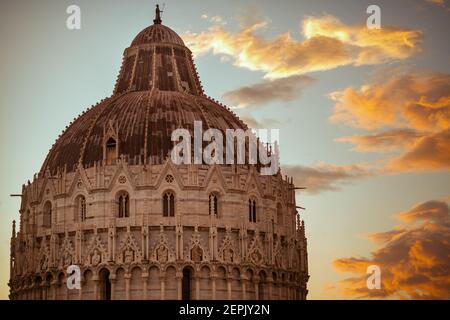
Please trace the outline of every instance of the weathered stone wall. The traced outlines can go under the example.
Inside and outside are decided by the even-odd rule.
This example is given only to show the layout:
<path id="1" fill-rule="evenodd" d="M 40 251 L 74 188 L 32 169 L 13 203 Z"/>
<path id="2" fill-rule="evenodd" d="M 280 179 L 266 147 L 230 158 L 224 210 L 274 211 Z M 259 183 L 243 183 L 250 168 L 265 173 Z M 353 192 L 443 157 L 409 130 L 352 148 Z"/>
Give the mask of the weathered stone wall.
<path id="1" fill-rule="evenodd" d="M 306 243 L 303 224 L 298 218 L 292 181 L 281 176 L 260 176 L 254 166 L 197 166 L 191 165 L 175 166 L 168 160 L 165 164 L 148 166 L 127 164 L 124 160 L 118 160 L 116 165 L 85 168 L 80 167 L 74 172 L 51 176 L 49 172 L 23 188 L 20 225 L 20 231 L 13 235 L 11 246 L 11 299 L 105 299 L 105 280 L 110 284 L 109 293 L 112 299 L 181 299 L 183 295 L 183 270 L 190 270 L 190 299 L 306 299 L 308 277 Z M 82 271 L 82 290 L 68 290 L 66 285 L 67 265 L 78 264 Z M 163 217 L 163 194 L 170 190 L 175 196 L 175 217 Z M 123 191 L 129 195 L 129 216 L 120 218 L 117 198 Z M 210 214 L 209 197 L 211 193 L 218 194 L 218 215 Z M 249 222 L 249 199 L 256 200 L 257 222 Z M 86 200 L 86 217 L 81 217 L 77 200 L 82 195 Z M 45 225 L 46 203 L 51 203 L 51 225 Z"/>

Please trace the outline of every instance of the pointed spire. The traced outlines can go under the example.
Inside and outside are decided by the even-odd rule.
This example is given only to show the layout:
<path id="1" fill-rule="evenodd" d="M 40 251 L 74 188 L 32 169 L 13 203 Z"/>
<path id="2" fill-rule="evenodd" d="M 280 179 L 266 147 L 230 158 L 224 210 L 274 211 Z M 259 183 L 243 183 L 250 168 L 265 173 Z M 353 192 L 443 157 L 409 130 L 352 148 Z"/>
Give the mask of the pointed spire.
<path id="1" fill-rule="evenodd" d="M 12 238 L 15 238 L 16 236 L 16 222 L 17 221 L 13 220 L 12 229 Z"/>
<path id="2" fill-rule="evenodd" d="M 163 11 L 159 9 L 159 4 L 156 5 L 155 14 L 155 19 L 153 20 L 154 24 L 161 24 L 162 22 L 161 17 L 161 13 L 163 13 Z"/>

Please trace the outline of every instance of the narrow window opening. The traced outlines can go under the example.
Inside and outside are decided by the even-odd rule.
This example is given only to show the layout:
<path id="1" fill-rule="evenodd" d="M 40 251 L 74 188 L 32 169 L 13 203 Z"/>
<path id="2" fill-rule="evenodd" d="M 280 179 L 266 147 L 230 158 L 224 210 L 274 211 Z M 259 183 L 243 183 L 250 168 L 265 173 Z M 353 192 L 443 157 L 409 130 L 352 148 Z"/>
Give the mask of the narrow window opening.
<path id="1" fill-rule="evenodd" d="M 175 216 L 175 198 L 174 194 L 170 192 L 166 192 L 163 196 L 163 216 L 166 217 L 171 217 Z"/>
<path id="2" fill-rule="evenodd" d="M 120 218 L 124 218 L 129 217 L 129 195 L 126 193 L 124 193 L 120 195 L 118 199 L 118 217 Z"/>
<path id="3" fill-rule="evenodd" d="M 78 215 L 81 222 L 85 221 L 86 220 L 87 210 L 86 204 L 86 200 L 84 196 L 80 196 L 78 199 Z"/>
<path id="4" fill-rule="evenodd" d="M 112 138 L 109 138 L 106 144 L 106 161 L 107 165 L 111 165 L 114 164 L 117 158 L 117 143 L 115 139 L 111 137 Z"/>
<path id="5" fill-rule="evenodd" d="M 210 194 L 209 199 L 209 215 L 210 215 L 214 214 L 217 218 L 218 214 L 218 196 L 214 194 Z"/>
<path id="6" fill-rule="evenodd" d="M 101 296 L 101 300 L 111 300 L 111 283 L 109 277 L 110 277 L 110 273 L 109 270 L 105 269 L 103 269 L 100 273 L 100 278 Z"/>
<path id="7" fill-rule="evenodd" d="M 43 226 L 48 228 L 51 227 L 52 217 L 52 205 L 50 201 L 47 201 L 44 206 L 43 225 Z"/>
<path id="8" fill-rule="evenodd" d="M 190 268 L 185 268 L 183 269 L 182 288 L 182 300 L 191 300 L 191 296 L 192 278 L 192 273 Z"/>

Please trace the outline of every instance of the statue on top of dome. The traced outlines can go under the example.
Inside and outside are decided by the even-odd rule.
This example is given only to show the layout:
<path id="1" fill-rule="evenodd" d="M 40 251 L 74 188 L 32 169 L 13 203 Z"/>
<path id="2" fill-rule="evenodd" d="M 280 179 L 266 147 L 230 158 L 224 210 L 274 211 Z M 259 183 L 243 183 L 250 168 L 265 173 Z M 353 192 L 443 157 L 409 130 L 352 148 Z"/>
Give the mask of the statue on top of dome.
<path id="1" fill-rule="evenodd" d="M 153 20 L 154 24 L 161 24 L 162 22 L 161 17 L 161 13 L 163 13 L 163 11 L 159 9 L 159 4 L 156 5 L 155 14 L 155 19 Z"/>

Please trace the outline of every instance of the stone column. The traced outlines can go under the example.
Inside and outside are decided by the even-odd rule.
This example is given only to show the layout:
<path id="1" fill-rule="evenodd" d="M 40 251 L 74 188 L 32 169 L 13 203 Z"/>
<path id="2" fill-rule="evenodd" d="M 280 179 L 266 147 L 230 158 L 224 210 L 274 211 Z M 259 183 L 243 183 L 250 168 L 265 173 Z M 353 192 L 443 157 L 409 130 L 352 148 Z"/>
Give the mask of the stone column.
<path id="1" fill-rule="evenodd" d="M 56 300 L 56 293 L 57 285 L 57 281 L 56 279 L 51 282 L 52 300 Z"/>
<path id="2" fill-rule="evenodd" d="M 282 282 L 279 282 L 278 291 L 279 289 L 279 300 L 283 300 L 282 294 L 283 284 Z"/>
<path id="3" fill-rule="evenodd" d="M 161 274 L 160 277 L 160 288 L 161 296 L 161 300 L 164 300 L 165 298 L 165 274 Z"/>
<path id="4" fill-rule="evenodd" d="M 243 300 L 247 300 L 247 296 L 246 292 L 247 286 L 247 281 L 249 281 L 245 278 L 241 278 L 242 288 L 242 298 Z"/>
<path id="5" fill-rule="evenodd" d="M 115 300 L 116 298 L 115 290 L 116 284 L 116 279 L 115 277 L 111 278 L 110 276 L 111 293 L 111 300 Z"/>
<path id="6" fill-rule="evenodd" d="M 40 288 L 41 296 L 41 300 L 47 300 L 46 295 L 46 284 L 44 283 L 42 284 L 41 284 Z"/>
<path id="7" fill-rule="evenodd" d="M 177 298 L 178 300 L 182 300 L 182 279 L 183 277 L 181 272 L 177 272 L 176 274 L 177 288 Z"/>
<path id="8" fill-rule="evenodd" d="M 226 281 L 227 283 L 227 299 L 230 300 L 232 299 L 231 290 L 231 278 L 229 277 L 228 276 Z"/>
<path id="9" fill-rule="evenodd" d="M 94 275 L 92 279 L 94 286 L 94 298 L 95 300 L 99 300 L 100 296 L 99 298 L 99 280 L 98 275 Z"/>
<path id="10" fill-rule="evenodd" d="M 200 277 L 198 276 L 196 277 L 195 278 L 195 286 L 196 300 L 200 300 Z"/>
<path id="11" fill-rule="evenodd" d="M 78 291 L 78 300 L 82 300 L 83 294 L 83 288 L 86 282 L 83 279 L 80 283 L 80 289 Z"/>
<path id="12" fill-rule="evenodd" d="M 30 300 L 35 300 L 35 291 L 34 286 L 33 284 L 29 286 L 29 290 L 28 290 L 30 293 Z"/>
<path id="13" fill-rule="evenodd" d="M 148 284 L 149 274 L 146 272 L 142 274 L 143 288 L 143 300 L 148 300 Z"/>
<path id="14" fill-rule="evenodd" d="M 131 290 L 130 286 L 131 278 L 131 274 L 127 274 L 129 273 L 125 274 L 125 286 L 126 296 L 126 300 L 130 300 L 131 296 Z"/>
<path id="15" fill-rule="evenodd" d="M 271 277 L 267 280 L 268 286 L 268 298 L 269 300 L 273 300 L 273 297 L 272 293 L 273 289 L 273 279 Z"/>
<path id="16" fill-rule="evenodd" d="M 48 300 L 48 286 L 45 282 L 42 287 L 42 299 L 44 300 Z"/>
<path id="17" fill-rule="evenodd" d="M 212 300 L 216 300 L 216 280 L 217 276 L 216 275 L 212 275 L 211 277 L 212 283 Z"/>
<path id="18" fill-rule="evenodd" d="M 66 277 L 63 284 L 62 284 L 65 288 L 65 300 L 68 300 L 69 294 L 69 288 L 67 286 L 67 279 Z"/>
<path id="19" fill-rule="evenodd" d="M 259 293 L 259 277 L 255 277 L 254 280 L 254 286 L 255 296 L 255 300 L 260 300 Z"/>

